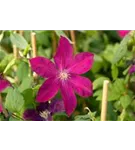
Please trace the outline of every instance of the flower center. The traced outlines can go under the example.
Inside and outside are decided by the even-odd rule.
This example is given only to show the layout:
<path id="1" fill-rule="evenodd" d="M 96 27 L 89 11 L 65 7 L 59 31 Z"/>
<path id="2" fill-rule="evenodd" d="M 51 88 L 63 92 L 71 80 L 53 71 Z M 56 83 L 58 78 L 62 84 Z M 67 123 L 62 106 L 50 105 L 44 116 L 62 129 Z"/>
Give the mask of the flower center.
<path id="1" fill-rule="evenodd" d="M 70 74 L 69 75 L 66 71 L 62 71 L 61 73 L 60 71 L 59 78 L 62 80 L 67 80 L 68 79 Z"/>
<path id="2" fill-rule="evenodd" d="M 46 110 L 42 112 L 39 113 L 41 114 L 39 114 L 42 118 L 47 119 L 50 114 L 51 113 L 47 110 Z"/>

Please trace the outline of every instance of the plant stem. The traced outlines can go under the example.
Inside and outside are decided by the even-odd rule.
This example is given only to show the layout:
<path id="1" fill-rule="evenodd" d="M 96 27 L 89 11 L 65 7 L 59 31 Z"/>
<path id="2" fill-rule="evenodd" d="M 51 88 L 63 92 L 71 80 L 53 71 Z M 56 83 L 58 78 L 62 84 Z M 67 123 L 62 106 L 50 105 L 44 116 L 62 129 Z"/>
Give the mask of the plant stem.
<path id="1" fill-rule="evenodd" d="M 52 56 L 54 56 L 55 55 L 57 46 L 56 38 L 56 34 L 53 30 L 52 35 L 52 49 L 53 47 Z"/>
<path id="2" fill-rule="evenodd" d="M 107 105 L 108 93 L 108 89 L 109 81 L 107 80 L 105 80 L 103 84 L 103 90 L 102 101 L 101 114 L 101 121 L 106 121 L 107 111 Z"/>
<path id="3" fill-rule="evenodd" d="M 7 111 L 4 107 L 2 100 L 2 97 L 0 93 L 0 103 L 2 106 L 3 113 L 6 118 L 8 118 L 9 115 Z"/>
<path id="4" fill-rule="evenodd" d="M 126 111 L 127 110 L 123 109 L 120 115 L 120 121 L 124 121 Z"/>
<path id="5" fill-rule="evenodd" d="M 19 118 L 20 119 L 24 121 L 26 119 L 24 119 L 17 115 L 13 113 L 12 116 L 13 117 Z"/>
<path id="6" fill-rule="evenodd" d="M 70 30 L 70 33 L 71 39 L 73 43 L 73 47 L 75 54 L 76 52 L 76 45 L 75 32 L 74 30 Z"/>

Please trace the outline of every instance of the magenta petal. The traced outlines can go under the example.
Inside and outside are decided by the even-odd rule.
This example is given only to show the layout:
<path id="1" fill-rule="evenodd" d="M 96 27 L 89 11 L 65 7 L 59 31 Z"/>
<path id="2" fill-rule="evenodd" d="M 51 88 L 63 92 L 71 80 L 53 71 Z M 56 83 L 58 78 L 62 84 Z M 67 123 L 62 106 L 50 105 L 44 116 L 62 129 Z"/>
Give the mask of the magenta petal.
<path id="1" fill-rule="evenodd" d="M 70 63 L 73 57 L 73 49 L 71 45 L 68 40 L 64 37 L 61 36 L 57 50 L 55 57 L 54 55 L 54 60 L 56 64 L 56 66 L 60 69 L 66 68 Z"/>
<path id="2" fill-rule="evenodd" d="M 75 56 L 75 57 L 73 62 L 68 69 L 69 71 L 69 72 L 77 74 L 83 74 L 90 70 L 92 67 L 94 60 L 94 54 L 93 54 L 89 52 L 83 52 L 78 54 Z"/>
<path id="3" fill-rule="evenodd" d="M 126 36 L 130 31 L 131 30 L 120 30 L 118 31 L 117 31 L 120 37 L 122 38 Z"/>
<path id="4" fill-rule="evenodd" d="M 87 97 L 92 96 L 93 92 L 93 88 L 92 83 L 88 78 L 77 75 L 72 75 L 69 81 L 73 89 L 74 89 L 77 94 L 83 97 Z"/>
<path id="5" fill-rule="evenodd" d="M 43 77 L 48 77 L 46 78 L 50 77 L 55 76 L 57 71 L 53 62 L 52 63 L 49 59 L 42 57 L 38 57 L 30 59 L 30 63 L 33 71 L 37 73 L 39 75 Z"/>
<path id="6" fill-rule="evenodd" d="M 0 92 L 1 92 L 9 86 L 10 86 L 10 85 L 9 81 L 8 81 L 4 79 L 0 79 Z"/>
<path id="7" fill-rule="evenodd" d="M 63 99 L 64 100 L 64 104 L 66 112 L 68 115 L 69 116 L 72 114 L 76 107 L 77 103 L 76 97 L 74 92 L 71 86 L 67 83 L 63 83 L 61 87 L 62 100 Z"/>
<path id="8" fill-rule="evenodd" d="M 59 89 L 59 87 L 58 82 L 56 78 L 50 78 L 46 80 L 40 88 L 37 95 L 37 101 L 40 102 L 45 102 L 53 98 L 57 93 Z"/>
<path id="9" fill-rule="evenodd" d="M 129 72 L 130 74 L 135 73 L 135 65 L 132 65 L 129 70 Z"/>
<path id="10" fill-rule="evenodd" d="M 0 103 L 0 114 L 3 110 L 2 105 Z"/>

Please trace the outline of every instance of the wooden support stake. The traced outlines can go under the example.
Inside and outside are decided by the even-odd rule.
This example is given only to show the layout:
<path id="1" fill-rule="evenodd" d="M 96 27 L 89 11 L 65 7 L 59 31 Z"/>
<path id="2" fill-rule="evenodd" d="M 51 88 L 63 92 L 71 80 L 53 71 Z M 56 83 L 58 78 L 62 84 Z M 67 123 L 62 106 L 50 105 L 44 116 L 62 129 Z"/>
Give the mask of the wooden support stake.
<path id="1" fill-rule="evenodd" d="M 36 33 L 32 32 L 31 34 L 31 38 L 32 50 L 32 56 L 33 58 L 37 56 L 37 52 L 36 43 Z"/>
<path id="2" fill-rule="evenodd" d="M 101 113 L 101 121 L 106 121 L 107 111 L 107 105 L 108 93 L 108 89 L 109 81 L 107 80 L 105 80 L 103 84 L 103 91 L 102 100 Z"/>
<path id="3" fill-rule="evenodd" d="M 52 49 L 53 47 L 52 56 L 54 56 L 55 55 L 57 47 L 56 34 L 54 30 L 52 33 Z"/>
<path id="4" fill-rule="evenodd" d="M 31 37 L 32 51 L 32 58 L 33 58 L 37 57 L 37 53 L 36 42 L 36 33 L 34 32 L 31 33 Z M 36 78 L 37 80 L 38 76 L 34 71 L 33 76 L 35 80 Z"/>
<path id="5" fill-rule="evenodd" d="M 70 30 L 70 33 L 71 39 L 73 43 L 73 47 L 75 54 L 76 52 L 76 45 L 75 32 L 74 30 Z"/>
<path id="6" fill-rule="evenodd" d="M 17 45 L 13 45 L 13 50 L 14 58 L 16 58 L 17 59 L 19 55 L 19 52 L 17 47 L 15 46 Z M 17 30 L 14 30 L 15 33 L 17 33 Z"/>
<path id="7" fill-rule="evenodd" d="M 22 37 L 24 35 L 24 31 L 23 30 L 19 30 L 19 33 Z"/>

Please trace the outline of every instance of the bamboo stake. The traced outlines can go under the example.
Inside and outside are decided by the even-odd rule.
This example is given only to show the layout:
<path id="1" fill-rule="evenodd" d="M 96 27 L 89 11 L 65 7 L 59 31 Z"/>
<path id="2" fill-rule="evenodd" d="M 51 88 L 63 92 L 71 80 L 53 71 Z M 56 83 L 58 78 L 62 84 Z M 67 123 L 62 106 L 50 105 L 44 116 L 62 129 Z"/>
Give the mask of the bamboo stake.
<path id="1" fill-rule="evenodd" d="M 0 103 L 2 106 L 3 113 L 6 118 L 9 116 L 7 111 L 4 107 L 3 105 L 1 93 L 0 96 Z"/>
<path id="2" fill-rule="evenodd" d="M 19 54 L 18 49 L 15 44 L 14 46 L 13 44 L 13 50 L 14 58 L 16 58 L 17 59 Z M 14 30 L 14 33 L 17 33 L 17 30 Z"/>
<path id="3" fill-rule="evenodd" d="M 32 51 L 32 58 L 33 58 L 37 57 L 37 53 L 36 42 L 36 33 L 34 32 L 31 33 L 31 37 Z M 34 79 L 37 79 L 38 76 L 34 71 L 33 75 Z"/>
<path id="4" fill-rule="evenodd" d="M 18 59 L 19 57 L 19 50 L 16 45 L 13 45 L 13 54 L 15 59 Z M 17 70 L 17 66 L 14 66 L 13 69 L 16 73 Z M 18 83 L 18 79 L 16 75 L 15 78 L 15 83 Z M 17 30 L 13 31 L 16 33 L 17 33 Z"/>
<path id="5" fill-rule="evenodd" d="M 103 91 L 102 100 L 101 113 L 101 121 L 106 121 L 107 111 L 107 105 L 108 93 L 108 89 L 109 81 L 107 80 L 105 80 L 103 84 Z"/>
<path id="6" fill-rule="evenodd" d="M 24 35 L 24 31 L 23 30 L 19 30 L 19 33 L 22 37 Z"/>
<path id="7" fill-rule="evenodd" d="M 56 38 L 56 34 L 53 30 L 52 35 L 52 49 L 53 47 L 52 56 L 54 56 L 55 55 L 57 46 Z"/>
<path id="8" fill-rule="evenodd" d="M 74 30 L 70 30 L 70 33 L 71 39 L 73 43 L 73 48 L 76 54 L 76 45 L 75 32 Z"/>
<path id="9" fill-rule="evenodd" d="M 36 43 L 36 33 L 32 32 L 31 34 L 31 38 L 32 50 L 32 56 L 33 58 L 37 56 L 37 52 Z"/>

